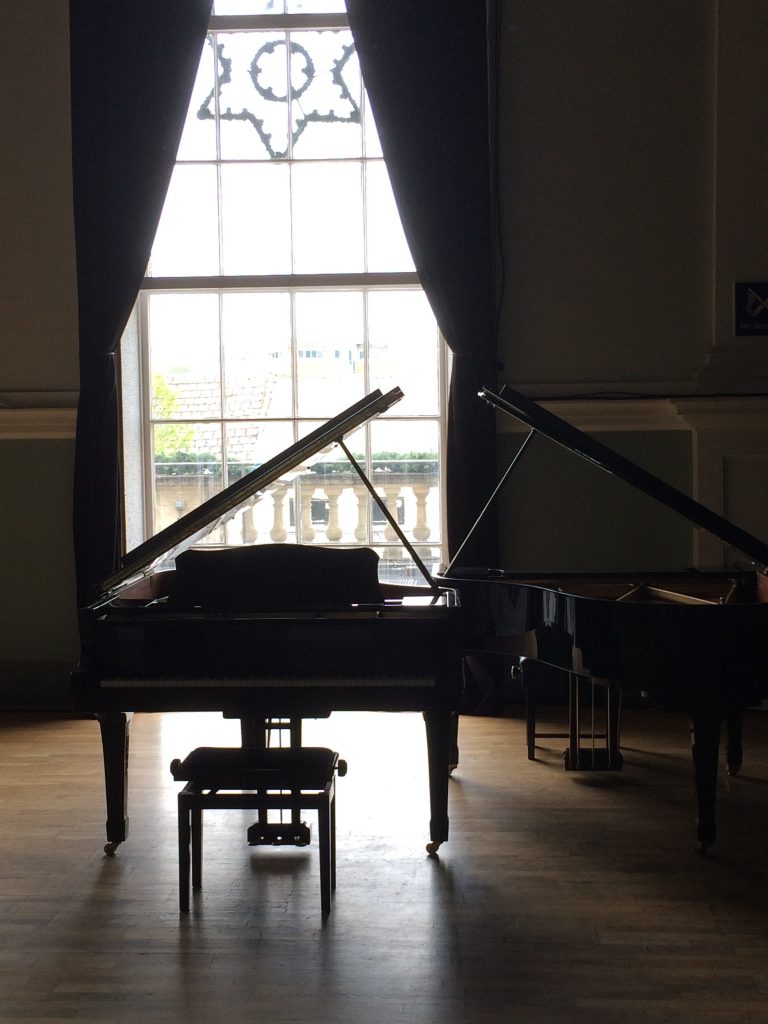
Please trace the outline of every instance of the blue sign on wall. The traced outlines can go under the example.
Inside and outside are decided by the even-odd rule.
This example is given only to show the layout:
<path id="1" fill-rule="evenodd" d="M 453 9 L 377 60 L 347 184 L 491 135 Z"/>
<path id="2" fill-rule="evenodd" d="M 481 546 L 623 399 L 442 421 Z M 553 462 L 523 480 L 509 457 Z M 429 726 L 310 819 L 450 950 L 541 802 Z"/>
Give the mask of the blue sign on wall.
<path id="1" fill-rule="evenodd" d="M 735 336 L 751 336 L 768 335 L 768 282 L 736 282 L 735 287 L 734 302 L 735 314 Z"/>

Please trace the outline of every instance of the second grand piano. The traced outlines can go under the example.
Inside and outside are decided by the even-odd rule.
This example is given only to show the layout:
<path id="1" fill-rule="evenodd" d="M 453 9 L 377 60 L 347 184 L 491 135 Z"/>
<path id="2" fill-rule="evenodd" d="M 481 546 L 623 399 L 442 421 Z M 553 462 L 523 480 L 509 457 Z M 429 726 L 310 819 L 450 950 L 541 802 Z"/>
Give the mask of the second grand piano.
<path id="1" fill-rule="evenodd" d="M 339 445 L 373 497 L 375 492 L 343 440 L 368 420 L 387 411 L 403 394 L 397 390 L 371 394 L 129 553 L 120 569 L 100 585 L 91 603 L 81 611 L 82 657 L 72 682 L 75 707 L 95 715 L 101 726 L 107 801 L 107 853 L 112 855 L 127 836 L 128 737 L 132 712 L 218 711 L 251 723 L 273 717 L 297 718 L 324 717 L 336 710 L 421 711 L 425 719 L 430 783 L 430 853 L 448 838 L 448 781 L 454 721 L 462 690 L 460 609 L 454 590 L 435 584 L 384 503 L 381 510 L 424 574 L 424 585 L 396 587 L 377 581 L 378 556 L 369 548 L 325 548 L 275 544 L 217 550 L 194 545 L 247 504 L 286 484 L 328 448 Z"/>
<path id="2" fill-rule="evenodd" d="M 460 550 L 442 581 L 460 589 L 464 604 L 483 608 L 475 617 L 484 624 L 469 641 L 470 648 L 530 659 L 582 679 L 590 679 L 620 690 L 645 691 L 656 704 L 685 711 L 691 718 L 698 807 L 697 839 L 704 850 L 716 840 L 715 803 L 720 730 L 724 720 L 737 718 L 743 709 L 768 696 L 768 576 L 768 545 L 569 424 L 509 387 L 499 393 L 484 388 L 479 396 L 501 413 L 514 417 L 530 430 L 511 466 L 486 505 L 485 513 L 530 440 L 538 433 L 681 514 L 692 525 L 709 531 L 746 557 L 752 566 L 742 569 L 673 571 L 567 572 L 521 573 L 492 568 L 460 568 Z"/>

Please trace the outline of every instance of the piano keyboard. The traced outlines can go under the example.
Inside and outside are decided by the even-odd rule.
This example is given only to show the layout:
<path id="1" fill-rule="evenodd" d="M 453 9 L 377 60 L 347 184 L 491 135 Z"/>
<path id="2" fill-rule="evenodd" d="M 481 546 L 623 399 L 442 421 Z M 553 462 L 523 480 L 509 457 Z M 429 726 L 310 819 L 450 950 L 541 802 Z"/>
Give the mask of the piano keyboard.
<path id="1" fill-rule="evenodd" d="M 268 689 L 297 688 L 384 688 L 388 687 L 407 688 L 435 688 L 434 676 L 382 676 L 378 677 L 342 676 L 331 676 L 310 678 L 302 677 L 244 678 L 240 677 L 226 678 L 185 678 L 181 677 L 167 678 L 104 678 L 99 682 L 100 689 L 145 688 L 169 689 L 192 688 L 241 688 L 245 689 L 260 688 Z"/>

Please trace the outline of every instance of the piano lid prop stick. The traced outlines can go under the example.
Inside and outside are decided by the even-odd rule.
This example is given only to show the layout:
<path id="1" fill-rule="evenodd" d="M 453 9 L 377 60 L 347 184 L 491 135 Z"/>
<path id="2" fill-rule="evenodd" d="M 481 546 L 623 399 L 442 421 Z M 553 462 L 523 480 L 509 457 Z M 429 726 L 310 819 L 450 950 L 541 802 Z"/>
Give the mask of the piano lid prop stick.
<path id="1" fill-rule="evenodd" d="M 422 574 L 429 587 L 436 595 L 439 591 L 439 587 L 427 569 L 420 557 L 406 537 L 385 503 L 375 489 L 343 441 L 339 439 L 338 443 L 350 462 L 360 479 L 411 556 Z"/>
<path id="2" fill-rule="evenodd" d="M 442 575 L 449 576 L 461 553 L 488 511 L 505 484 L 512 471 L 535 434 L 535 430 L 531 429 L 494 490 L 459 547 L 450 563 Z"/>

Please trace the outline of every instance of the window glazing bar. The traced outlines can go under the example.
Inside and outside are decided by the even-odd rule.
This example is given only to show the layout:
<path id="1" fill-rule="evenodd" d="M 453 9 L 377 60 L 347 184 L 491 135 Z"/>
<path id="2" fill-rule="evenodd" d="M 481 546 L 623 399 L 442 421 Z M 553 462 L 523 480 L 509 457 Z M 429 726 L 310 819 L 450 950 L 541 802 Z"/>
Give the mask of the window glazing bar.
<path id="1" fill-rule="evenodd" d="M 143 280 L 142 291 L 162 291 L 207 290 L 212 291 L 235 290 L 295 290 L 323 288 L 328 289 L 380 289 L 410 287 L 421 288 L 418 275 L 413 272 L 400 272 L 386 273 L 282 275 L 207 276 L 203 277 L 184 276 L 180 277 L 148 277 Z"/>
<path id="2" fill-rule="evenodd" d="M 238 31 L 258 29 L 289 29 L 293 30 L 314 29 L 319 30 L 349 28 L 348 16 L 344 13 L 305 13 L 283 14 L 227 15 L 210 16 L 209 31 Z"/>

